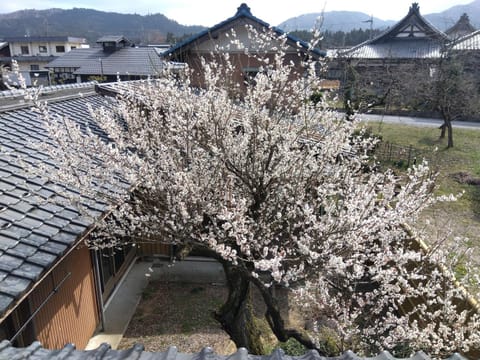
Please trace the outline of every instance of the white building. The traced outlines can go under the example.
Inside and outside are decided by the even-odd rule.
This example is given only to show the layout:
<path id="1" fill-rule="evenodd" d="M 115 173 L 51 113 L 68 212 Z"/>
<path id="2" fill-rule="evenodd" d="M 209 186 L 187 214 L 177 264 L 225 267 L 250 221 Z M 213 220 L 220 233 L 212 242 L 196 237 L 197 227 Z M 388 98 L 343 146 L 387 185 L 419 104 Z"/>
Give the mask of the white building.
<path id="1" fill-rule="evenodd" d="M 0 57 L 0 64 L 11 67 L 12 60 L 16 61 L 21 72 L 27 81 L 27 85 L 32 85 L 35 81 L 39 84 L 49 84 L 49 71 L 45 67 L 48 63 L 57 58 L 74 49 L 81 48 L 88 48 L 89 46 L 85 38 L 81 38 L 64 36 L 27 36 L 23 37 L 15 37 L 5 38 L 4 41 L 8 43 L 9 52 L 8 56 Z"/>

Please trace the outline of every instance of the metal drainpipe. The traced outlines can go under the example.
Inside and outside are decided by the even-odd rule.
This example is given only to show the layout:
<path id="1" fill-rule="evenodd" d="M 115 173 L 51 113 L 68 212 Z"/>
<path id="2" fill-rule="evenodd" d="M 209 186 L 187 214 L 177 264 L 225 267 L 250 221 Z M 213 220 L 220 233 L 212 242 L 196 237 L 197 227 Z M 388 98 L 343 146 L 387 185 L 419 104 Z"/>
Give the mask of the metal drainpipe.
<path id="1" fill-rule="evenodd" d="M 24 323 L 22 326 L 9 341 L 13 343 L 16 338 L 20 335 L 29 323 L 33 320 L 36 315 L 46 304 L 50 299 L 50 298 L 56 294 L 66 280 L 71 276 L 71 272 L 69 272 L 58 284 L 37 308 Z"/>
<path id="2" fill-rule="evenodd" d="M 97 301 L 100 311 L 101 331 L 105 331 L 105 320 L 104 307 L 101 286 L 101 276 L 99 263 L 98 258 L 98 250 L 92 250 L 94 261 L 95 284 L 95 285 L 97 292 Z"/>

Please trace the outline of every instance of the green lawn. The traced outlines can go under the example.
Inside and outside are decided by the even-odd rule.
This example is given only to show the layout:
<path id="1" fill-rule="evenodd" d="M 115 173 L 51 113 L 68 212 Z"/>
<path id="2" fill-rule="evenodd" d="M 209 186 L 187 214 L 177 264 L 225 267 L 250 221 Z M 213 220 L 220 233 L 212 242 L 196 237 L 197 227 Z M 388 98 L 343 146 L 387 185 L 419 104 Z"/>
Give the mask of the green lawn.
<path id="1" fill-rule="evenodd" d="M 420 152 L 429 162 L 430 166 L 438 172 L 435 193 L 439 195 L 464 192 L 463 196 L 456 202 L 439 203 L 423 213 L 421 219 L 416 225 L 425 230 L 426 241 L 432 243 L 442 239 L 447 235 L 449 242 L 456 242 L 456 237 L 464 237 L 470 239 L 465 243 L 470 252 L 469 257 L 473 257 L 474 263 L 478 264 L 480 257 L 480 130 L 456 129 L 454 124 L 454 148 L 446 149 L 446 139 L 439 139 L 440 130 L 434 127 L 419 127 L 381 123 L 369 123 L 365 124 L 373 133 L 381 136 L 382 140 L 407 147 L 411 146 Z M 458 173 L 462 173 L 464 179 L 468 178 L 473 184 L 459 182 L 456 178 Z"/>
<path id="2" fill-rule="evenodd" d="M 381 136 L 383 141 L 405 146 L 411 146 L 421 152 L 428 160 L 432 168 L 438 171 L 439 175 L 437 183 L 437 194 L 447 194 L 465 191 L 465 194 L 457 206 L 465 210 L 470 209 L 480 222 L 480 197 L 478 185 L 461 184 L 451 176 L 461 172 L 468 174 L 472 180 L 480 179 L 480 130 L 454 129 L 454 148 L 446 149 L 446 139 L 439 139 L 440 130 L 433 127 L 419 127 L 381 123 L 368 123 L 368 127 L 376 134 Z"/>

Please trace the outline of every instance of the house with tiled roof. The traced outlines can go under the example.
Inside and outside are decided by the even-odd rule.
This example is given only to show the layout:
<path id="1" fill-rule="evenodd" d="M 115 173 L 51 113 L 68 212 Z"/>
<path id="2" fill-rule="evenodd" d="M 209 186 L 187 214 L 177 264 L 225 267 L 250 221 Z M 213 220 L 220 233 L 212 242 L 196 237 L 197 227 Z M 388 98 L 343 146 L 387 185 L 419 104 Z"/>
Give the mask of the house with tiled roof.
<path id="1" fill-rule="evenodd" d="M 356 88 L 356 94 L 348 101 L 361 111 L 376 105 L 386 106 L 386 97 L 390 97 L 389 104 L 396 108 L 413 111 L 426 116 L 438 116 L 432 108 L 419 104 L 417 91 L 422 92 L 420 87 L 415 85 L 430 81 L 444 59 L 453 59 L 458 60 L 465 72 L 471 74 L 470 80 L 480 85 L 480 77 L 476 70 L 480 63 L 480 56 L 476 38 L 478 33 L 470 23 L 468 15 L 464 13 L 454 26 L 443 32 L 438 29 L 421 15 L 418 3 L 413 3 L 410 7 L 407 15 L 396 24 L 378 36 L 372 39 L 347 49 L 339 50 L 330 53 L 328 78 L 339 79 L 342 84 L 343 93 L 347 97 L 352 93 L 350 89 Z M 476 111 L 468 116 L 475 116 Z"/>
<path id="2" fill-rule="evenodd" d="M 395 102 L 395 107 L 406 108 L 415 102 L 415 92 L 412 90 L 420 79 L 430 76 L 435 71 L 436 65 L 443 55 L 446 46 L 450 40 L 448 36 L 433 25 L 421 15 L 418 3 L 413 3 L 410 7 L 407 14 L 397 23 L 378 36 L 345 50 L 338 50 L 330 60 L 328 77 L 340 79 L 344 95 L 351 98 L 345 100 L 361 111 L 372 106 L 385 106 L 388 97 Z M 352 92 L 355 87 L 355 95 Z"/>
<path id="3" fill-rule="evenodd" d="M 445 34 L 452 40 L 456 40 L 462 37 L 470 34 L 476 31 L 476 29 L 470 22 L 470 20 L 468 14 L 464 13 L 462 15 L 456 23 L 451 27 L 445 31 Z"/>
<path id="4" fill-rule="evenodd" d="M 20 71 L 29 86 L 35 82 L 39 85 L 50 85 L 49 72 L 45 66 L 50 62 L 74 49 L 81 48 L 86 48 L 89 46 L 85 38 L 66 36 L 26 36 L 22 37 L 10 37 L 3 39 L 7 45 L 8 53 L 0 53 L 0 63 L 10 68 L 13 60 L 17 63 Z"/>
<path id="5" fill-rule="evenodd" d="M 55 163 L 41 148 L 40 144 L 49 141 L 43 122 L 38 113 L 25 102 L 21 90 L 12 90 L 0 93 L 0 339 L 6 339 L 16 346 L 27 346 L 37 339 L 47 348 L 61 348 L 67 343 L 74 343 L 82 349 L 101 323 L 103 306 L 136 253 L 130 245 L 116 250 L 114 255 L 111 250 L 92 251 L 84 243 L 93 229 L 93 219 L 103 218 L 107 212 L 105 204 L 97 200 L 84 197 L 84 201 L 88 203 L 88 214 L 82 213 L 68 198 L 68 193 L 77 191 L 51 180 L 39 173 L 32 172 L 31 167 L 47 171 Z M 66 85 L 42 89 L 41 99 L 48 99 L 50 114 L 67 115 L 79 124 L 92 123 L 89 107 L 113 106 L 115 99 L 102 97 L 94 89 L 92 83 Z"/>
<path id="6" fill-rule="evenodd" d="M 252 42 L 249 38 L 249 32 L 246 28 L 250 26 L 262 33 L 271 31 L 272 37 L 271 41 L 267 47 L 261 49 L 262 56 L 272 59 L 279 50 L 281 42 L 280 38 L 285 37 L 287 47 L 285 61 L 292 61 L 302 74 L 301 63 L 306 56 L 319 58 L 325 56 L 325 52 L 316 48 L 311 49 L 307 43 L 275 27 L 271 27 L 268 23 L 252 15 L 250 7 L 243 2 L 238 8 L 235 15 L 177 44 L 162 54 L 165 58 L 172 61 L 186 63 L 194 72 L 195 77 L 193 81 L 194 85 L 202 86 L 202 59 L 208 62 L 213 61 L 218 53 L 229 53 L 235 68 L 233 80 L 241 84 L 255 76 L 262 64 L 253 56 L 261 53 L 253 46 L 249 48 L 249 54 L 245 54 L 245 47 L 249 47 Z M 239 47 L 232 46 L 232 39 L 243 45 Z"/>
<path id="7" fill-rule="evenodd" d="M 160 51 L 154 47 L 137 47 L 129 42 L 124 36 L 104 36 L 96 41 L 98 46 L 86 49 L 76 49 L 50 62 L 46 66 L 52 73 L 52 80 L 56 83 L 61 83 L 84 82 L 95 78 L 103 81 L 132 80 L 143 79 L 149 77 L 158 77 L 163 70 L 166 62 L 160 57 Z"/>
<path id="8" fill-rule="evenodd" d="M 444 43 L 448 40 L 447 35 L 440 31 L 424 18 L 420 13 L 420 9 L 418 3 L 413 3 L 405 17 L 385 32 L 374 38 L 344 51 L 342 55 L 349 58 L 356 59 L 416 59 L 435 58 L 439 57 Z"/>

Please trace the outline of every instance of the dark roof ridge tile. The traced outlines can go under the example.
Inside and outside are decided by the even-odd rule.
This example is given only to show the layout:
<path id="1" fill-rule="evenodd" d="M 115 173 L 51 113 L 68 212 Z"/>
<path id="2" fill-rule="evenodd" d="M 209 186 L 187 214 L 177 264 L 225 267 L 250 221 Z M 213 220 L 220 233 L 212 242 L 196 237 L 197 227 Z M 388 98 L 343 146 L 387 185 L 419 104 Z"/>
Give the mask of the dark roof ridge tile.
<path id="1" fill-rule="evenodd" d="M 59 359 L 72 360 L 92 359 L 101 360 L 175 360 L 200 359 L 223 360 L 301 360 L 309 359 L 322 360 L 429 360 L 433 359 L 421 351 L 409 357 L 401 359 L 395 357 L 388 352 L 382 352 L 374 357 L 367 357 L 359 356 L 351 351 L 344 352 L 341 356 L 329 357 L 320 356 L 315 350 L 309 351 L 301 356 L 293 356 L 287 355 L 280 349 L 275 350 L 269 355 L 250 355 L 245 348 L 239 348 L 235 353 L 228 355 L 220 355 L 215 353 L 212 348 L 206 347 L 199 352 L 193 354 L 179 353 L 174 346 L 169 347 L 166 352 L 146 352 L 141 344 L 136 344 L 130 348 L 125 350 L 119 350 L 111 349 L 110 345 L 103 343 L 98 348 L 90 350 L 76 350 L 74 344 L 66 344 L 62 349 L 56 350 L 52 350 L 44 349 L 38 341 L 36 341 L 26 348 L 16 348 L 7 340 L 3 340 L 0 344 L 0 359 L 47 360 Z M 466 360 L 466 358 L 457 353 L 455 353 L 445 360 Z"/>

